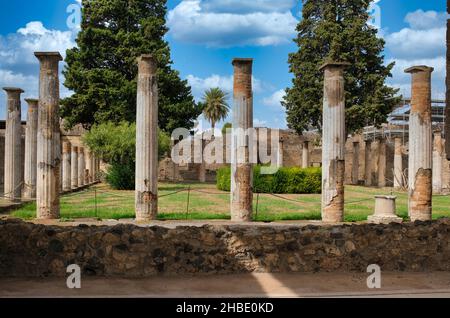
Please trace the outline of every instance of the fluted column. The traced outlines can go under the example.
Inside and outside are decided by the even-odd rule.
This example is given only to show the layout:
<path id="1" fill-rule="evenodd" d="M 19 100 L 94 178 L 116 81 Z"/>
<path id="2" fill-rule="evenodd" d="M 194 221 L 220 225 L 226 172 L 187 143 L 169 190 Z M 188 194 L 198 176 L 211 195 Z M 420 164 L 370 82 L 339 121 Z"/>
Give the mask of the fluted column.
<path id="1" fill-rule="evenodd" d="M 432 216 L 432 132 L 431 109 L 431 75 L 433 68 L 422 66 L 414 66 L 404 71 L 412 75 L 412 92 L 411 109 L 409 126 L 409 214 L 411 221 L 420 220 L 431 220 Z"/>
<path id="2" fill-rule="evenodd" d="M 345 143 L 346 139 L 345 116 L 344 68 L 347 64 L 335 62 L 330 62 L 321 67 L 324 72 L 323 124 L 322 175 L 322 220 L 325 222 L 342 222 L 344 219 L 344 188 L 345 166 Z"/>
<path id="3" fill-rule="evenodd" d="M 442 180 L 443 174 L 442 168 L 443 164 L 443 157 L 444 149 L 441 130 L 434 133 L 434 137 L 433 160 L 433 175 L 432 179 L 433 185 L 433 192 L 437 194 L 441 194 L 442 192 L 443 184 Z"/>
<path id="4" fill-rule="evenodd" d="M 248 222 L 252 221 L 253 209 L 253 166 L 250 160 L 250 143 L 251 137 L 245 137 L 253 126 L 253 102 L 252 79 L 252 71 L 253 59 L 234 59 L 232 63 L 234 67 L 233 120 L 231 157 L 232 155 L 231 172 L 231 217 L 232 221 L 241 222 Z"/>
<path id="5" fill-rule="evenodd" d="M 71 153 L 71 186 L 72 190 L 74 190 L 78 188 L 78 151 L 79 151 L 77 146 L 72 146 Z"/>
<path id="6" fill-rule="evenodd" d="M 372 186 L 372 160 L 371 156 L 372 146 L 372 140 L 366 140 L 365 143 L 365 185 L 368 186 Z"/>
<path id="7" fill-rule="evenodd" d="M 36 188 L 37 166 L 37 141 L 38 119 L 38 99 L 25 99 L 28 104 L 27 120 L 25 140 L 25 153 L 24 176 L 24 189 L 23 194 L 24 198 L 28 199 L 32 199 L 36 197 Z"/>
<path id="8" fill-rule="evenodd" d="M 386 142 L 385 138 L 380 138 L 379 142 L 379 146 L 378 167 L 378 186 L 381 187 L 385 187 L 386 185 Z"/>
<path id="9" fill-rule="evenodd" d="M 85 160 L 84 149 L 83 147 L 79 147 L 78 150 L 78 185 L 79 187 L 83 187 L 85 184 Z"/>
<path id="10" fill-rule="evenodd" d="M 394 143 L 395 141 L 394 164 L 394 188 L 399 189 L 403 188 L 404 186 L 403 165 L 403 149 L 402 138 L 398 137 L 396 137 Z"/>
<path id="11" fill-rule="evenodd" d="M 55 219 L 60 217 L 60 202 L 59 198 L 60 186 L 60 172 L 61 158 L 59 108 L 60 93 L 59 92 L 59 63 L 62 59 L 61 55 L 56 52 L 51 53 L 47 52 L 38 52 L 34 54 L 40 60 L 39 101 L 38 138 L 38 144 L 37 159 L 38 163 L 37 172 L 37 217 L 43 219 Z"/>
<path id="12" fill-rule="evenodd" d="M 304 141 L 303 143 L 302 152 L 302 168 L 308 168 L 309 166 L 309 143 L 308 141 Z"/>
<path id="13" fill-rule="evenodd" d="M 354 185 L 358 185 L 359 181 L 359 163 L 360 147 L 360 143 L 358 142 L 353 142 L 353 155 L 352 174 L 352 184 Z"/>
<path id="14" fill-rule="evenodd" d="M 21 118 L 21 103 L 20 96 L 24 91 L 19 88 L 12 88 L 6 87 L 5 90 L 7 94 L 7 112 L 6 119 L 5 142 L 5 151 L 4 188 L 5 197 L 13 201 L 20 200 L 23 185 L 22 184 L 22 164 L 21 160 L 22 156 L 21 137 L 22 137 Z"/>
<path id="15" fill-rule="evenodd" d="M 158 209 L 158 92 L 157 69 L 157 61 L 152 55 L 142 55 L 138 60 L 138 79 L 137 102 L 137 120 L 136 143 L 136 186 L 135 197 L 136 221 L 147 221 L 157 219 Z"/>
<path id="16" fill-rule="evenodd" d="M 63 191 L 70 191 L 71 189 L 71 172 L 72 174 L 71 167 L 71 153 L 72 149 L 70 142 L 66 141 L 67 142 L 63 142 L 63 152 L 62 156 L 63 156 L 62 160 L 63 160 L 62 165 L 63 173 L 62 171 L 63 179 Z"/>

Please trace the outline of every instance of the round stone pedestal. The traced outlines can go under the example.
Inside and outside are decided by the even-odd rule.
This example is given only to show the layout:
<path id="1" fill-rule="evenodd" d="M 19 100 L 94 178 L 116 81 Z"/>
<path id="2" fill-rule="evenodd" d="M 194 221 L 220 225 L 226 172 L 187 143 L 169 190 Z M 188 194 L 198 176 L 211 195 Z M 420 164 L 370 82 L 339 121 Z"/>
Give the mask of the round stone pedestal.
<path id="1" fill-rule="evenodd" d="M 396 215 L 396 196 L 379 196 L 375 196 L 375 211 L 374 215 L 369 216 L 367 220 L 371 223 L 381 224 L 387 224 L 395 222 L 396 223 L 400 223 L 404 220 Z"/>

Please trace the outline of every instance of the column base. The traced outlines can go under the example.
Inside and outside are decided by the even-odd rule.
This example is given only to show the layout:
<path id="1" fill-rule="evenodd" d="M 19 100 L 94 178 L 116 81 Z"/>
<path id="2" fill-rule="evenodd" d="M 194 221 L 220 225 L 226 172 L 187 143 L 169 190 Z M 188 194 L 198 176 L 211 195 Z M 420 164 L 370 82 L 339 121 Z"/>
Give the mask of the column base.
<path id="1" fill-rule="evenodd" d="M 387 215 L 383 216 L 377 215 L 372 215 L 368 217 L 368 221 L 369 223 L 380 224 L 400 223 L 403 223 L 403 219 L 397 216 L 391 216 Z"/>

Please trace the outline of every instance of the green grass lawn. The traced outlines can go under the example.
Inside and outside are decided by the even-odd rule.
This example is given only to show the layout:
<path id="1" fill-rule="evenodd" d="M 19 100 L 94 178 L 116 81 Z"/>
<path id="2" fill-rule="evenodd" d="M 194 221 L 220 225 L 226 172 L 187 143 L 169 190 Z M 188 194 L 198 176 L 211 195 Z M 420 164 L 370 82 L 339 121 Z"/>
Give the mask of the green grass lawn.
<path id="1" fill-rule="evenodd" d="M 216 219 L 221 220 L 229 219 L 229 206 L 230 198 L 229 193 L 216 190 L 215 185 L 207 184 L 172 184 L 162 183 L 159 188 L 159 218 L 163 220 L 183 220 L 187 219 L 206 220 Z M 106 219 L 126 219 L 134 218 L 134 191 L 116 191 L 103 184 L 101 184 L 84 191 L 63 196 L 61 200 L 61 219 L 93 218 Z M 254 216 L 256 221 L 309 220 L 320 220 L 320 195 L 286 195 L 254 194 Z M 373 213 L 375 195 L 388 195 L 392 194 L 397 196 L 397 214 L 403 218 L 407 218 L 407 193 L 393 191 L 389 188 L 380 189 L 351 186 L 346 186 L 345 221 L 365 221 L 368 215 Z M 450 217 L 450 196 L 433 196 L 433 218 Z M 18 210 L 12 212 L 11 216 L 27 219 L 35 218 L 36 208 L 35 203 L 31 203 Z M 182 191 L 190 187 L 190 191 Z"/>

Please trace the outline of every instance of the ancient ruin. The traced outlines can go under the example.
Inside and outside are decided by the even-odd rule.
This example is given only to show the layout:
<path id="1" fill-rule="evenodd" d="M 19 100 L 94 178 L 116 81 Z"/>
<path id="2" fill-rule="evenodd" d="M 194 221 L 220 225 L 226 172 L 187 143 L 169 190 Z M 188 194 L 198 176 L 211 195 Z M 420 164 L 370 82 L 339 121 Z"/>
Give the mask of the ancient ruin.
<path id="1" fill-rule="evenodd" d="M 412 75 L 412 84 L 411 107 L 409 139 L 409 215 L 412 221 L 419 220 L 431 220 L 432 216 L 432 134 L 431 107 L 431 74 L 434 69 L 424 66 L 415 66 L 404 70 Z"/>
<path id="2" fill-rule="evenodd" d="M 139 72 L 138 79 L 137 108 L 136 141 L 136 189 L 135 193 L 136 217 L 136 221 L 147 221 L 156 219 L 158 211 L 158 181 L 157 177 L 158 171 L 158 85 L 156 71 L 157 73 L 157 60 L 150 55 L 142 55 L 138 61 Z"/>
<path id="3" fill-rule="evenodd" d="M 251 154 L 250 141 L 253 137 L 251 130 L 253 127 L 253 103 L 252 80 L 252 71 L 253 59 L 233 59 L 234 73 L 234 90 L 233 101 L 234 99 L 232 146 L 231 153 L 232 157 L 231 164 L 231 219 L 234 221 L 248 222 L 252 221 L 253 205 L 253 165 L 251 162 Z"/>
<path id="4" fill-rule="evenodd" d="M 323 123 L 322 160 L 322 220 L 325 222 L 342 222 L 344 219 L 344 189 L 345 167 L 345 112 L 344 79 L 343 72 L 348 63 L 331 62 L 325 64 L 321 68 L 324 72 Z"/>

